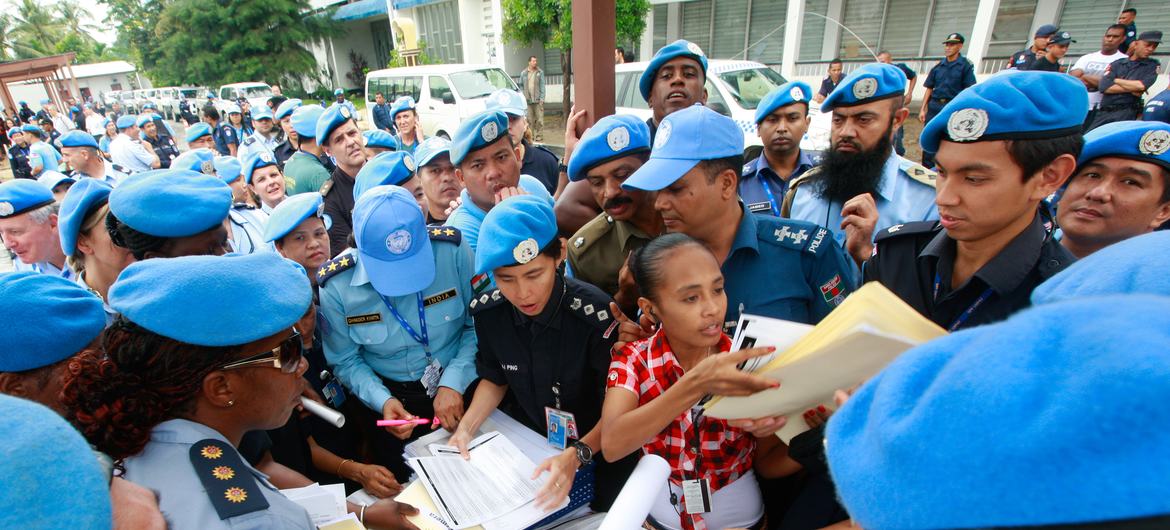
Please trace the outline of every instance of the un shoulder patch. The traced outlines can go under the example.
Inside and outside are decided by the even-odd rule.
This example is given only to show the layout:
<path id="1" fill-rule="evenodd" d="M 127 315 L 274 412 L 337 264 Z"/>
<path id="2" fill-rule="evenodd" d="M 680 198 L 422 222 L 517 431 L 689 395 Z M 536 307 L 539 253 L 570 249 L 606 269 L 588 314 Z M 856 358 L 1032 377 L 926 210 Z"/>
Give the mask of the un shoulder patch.
<path id="1" fill-rule="evenodd" d="M 344 254 L 325 263 L 318 269 L 316 273 L 318 285 L 323 286 L 328 280 L 344 271 L 354 267 L 357 263 L 357 258 L 356 254 Z"/>

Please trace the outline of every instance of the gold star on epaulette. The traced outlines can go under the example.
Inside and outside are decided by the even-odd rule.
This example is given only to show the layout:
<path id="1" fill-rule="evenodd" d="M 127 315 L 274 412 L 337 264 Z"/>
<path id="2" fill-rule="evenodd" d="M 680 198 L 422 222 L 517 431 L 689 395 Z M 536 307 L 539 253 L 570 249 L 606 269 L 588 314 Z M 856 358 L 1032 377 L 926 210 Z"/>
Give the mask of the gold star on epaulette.
<path id="1" fill-rule="evenodd" d="M 212 475 L 216 478 L 220 480 L 228 480 L 232 479 L 235 475 L 234 471 L 231 467 L 225 466 L 218 466 L 212 469 Z"/>
<path id="2" fill-rule="evenodd" d="M 435 236 L 441 236 L 443 232 L 443 230 L 438 228 L 436 228 L 432 230 L 432 235 Z"/>
<path id="3" fill-rule="evenodd" d="M 247 492 L 243 488 L 235 487 L 225 490 L 225 498 L 232 503 L 243 503 L 247 498 Z"/>
<path id="4" fill-rule="evenodd" d="M 455 231 L 449 228 L 444 230 L 445 235 L 449 236 L 453 236 L 455 235 Z"/>
<path id="5" fill-rule="evenodd" d="M 209 445 L 204 447 L 201 451 L 201 455 L 205 458 L 214 460 L 219 458 L 224 454 L 221 448 L 213 445 Z"/>
<path id="6" fill-rule="evenodd" d="M 328 271 L 331 272 L 336 271 L 338 264 L 335 262 L 331 262 L 328 267 Z"/>
<path id="7" fill-rule="evenodd" d="M 320 268 L 317 273 L 319 277 L 323 277 L 326 275 L 326 271 L 324 268 Z"/>
<path id="8" fill-rule="evenodd" d="M 349 265 L 350 261 L 348 257 L 343 257 L 339 262 L 339 264 L 343 267 L 345 267 Z"/>

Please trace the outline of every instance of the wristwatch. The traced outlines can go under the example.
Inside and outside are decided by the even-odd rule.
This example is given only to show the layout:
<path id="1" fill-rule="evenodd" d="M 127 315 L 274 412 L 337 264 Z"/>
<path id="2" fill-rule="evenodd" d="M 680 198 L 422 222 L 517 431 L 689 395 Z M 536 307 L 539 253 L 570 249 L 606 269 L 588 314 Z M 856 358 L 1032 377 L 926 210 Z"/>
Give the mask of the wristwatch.
<path id="1" fill-rule="evenodd" d="M 593 450 L 586 444 L 580 441 L 577 441 L 572 444 L 576 451 L 576 455 L 580 463 L 581 467 L 584 467 L 591 463 L 593 456 Z"/>

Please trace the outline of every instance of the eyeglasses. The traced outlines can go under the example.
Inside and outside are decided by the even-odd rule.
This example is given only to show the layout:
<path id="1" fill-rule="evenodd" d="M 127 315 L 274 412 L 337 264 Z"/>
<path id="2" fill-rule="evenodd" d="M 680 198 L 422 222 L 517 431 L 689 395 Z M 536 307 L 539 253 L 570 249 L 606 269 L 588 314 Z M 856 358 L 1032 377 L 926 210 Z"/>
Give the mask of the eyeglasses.
<path id="1" fill-rule="evenodd" d="M 280 369 L 282 373 L 291 374 L 297 371 L 303 356 L 303 349 L 300 333 L 294 329 L 293 333 L 275 348 L 219 367 L 220 370 L 227 370 L 257 365 L 271 364 L 275 368 Z"/>

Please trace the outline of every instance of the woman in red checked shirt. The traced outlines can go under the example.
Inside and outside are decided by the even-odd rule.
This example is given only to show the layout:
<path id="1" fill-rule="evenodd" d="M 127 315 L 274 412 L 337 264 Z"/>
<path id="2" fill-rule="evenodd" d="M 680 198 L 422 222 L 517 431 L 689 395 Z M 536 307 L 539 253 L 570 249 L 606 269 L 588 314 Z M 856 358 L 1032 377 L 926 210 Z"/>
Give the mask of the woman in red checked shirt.
<path id="1" fill-rule="evenodd" d="M 650 523 L 658 529 L 687 529 L 762 528 L 764 508 L 753 469 L 755 456 L 782 446 L 774 434 L 784 423 L 784 417 L 762 418 L 735 423 L 704 417 L 698 404 L 708 395 L 747 395 L 778 386 L 777 382 L 738 371 L 737 365 L 745 360 L 770 353 L 774 348 L 759 348 L 728 353 L 732 341 L 721 330 L 727 302 L 719 265 L 707 247 L 683 234 L 675 233 L 656 238 L 635 254 L 630 268 L 643 296 L 637 301 L 641 310 L 661 326 L 647 339 L 625 345 L 614 357 L 607 380 L 608 388 L 602 412 L 602 453 L 607 460 L 617 460 L 638 450 L 664 458 L 671 466 L 669 486 L 653 504 Z"/>

